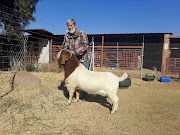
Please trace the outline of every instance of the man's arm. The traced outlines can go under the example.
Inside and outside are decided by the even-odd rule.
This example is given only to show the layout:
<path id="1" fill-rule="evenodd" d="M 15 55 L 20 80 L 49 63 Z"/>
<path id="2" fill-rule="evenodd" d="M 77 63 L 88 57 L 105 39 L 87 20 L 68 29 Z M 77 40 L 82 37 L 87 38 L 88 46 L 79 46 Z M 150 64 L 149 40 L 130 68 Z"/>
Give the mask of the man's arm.
<path id="1" fill-rule="evenodd" d="M 88 49 L 88 45 L 89 43 L 87 35 L 86 36 L 85 32 L 82 31 L 81 33 L 81 37 L 79 38 L 81 38 L 81 42 L 82 46 L 79 48 L 75 50 L 75 54 L 78 55 L 84 52 Z"/>
<path id="2" fill-rule="evenodd" d="M 68 44 L 67 43 L 66 36 L 64 36 L 64 40 L 62 45 L 62 49 L 68 49 Z"/>

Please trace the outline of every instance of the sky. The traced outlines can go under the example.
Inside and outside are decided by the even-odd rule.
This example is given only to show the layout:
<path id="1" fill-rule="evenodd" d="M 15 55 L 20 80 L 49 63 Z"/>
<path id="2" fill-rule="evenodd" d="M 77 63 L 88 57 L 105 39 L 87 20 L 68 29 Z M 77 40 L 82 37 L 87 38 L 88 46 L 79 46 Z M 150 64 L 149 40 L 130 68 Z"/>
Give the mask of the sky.
<path id="1" fill-rule="evenodd" d="M 36 18 L 36 22 L 31 22 L 27 29 L 44 29 L 55 34 L 65 34 L 67 29 L 66 21 L 70 18 L 75 19 L 78 28 L 82 30 L 87 34 L 104 34 L 109 33 L 107 34 L 118 33 L 161 33 L 168 32 L 174 33 L 174 36 L 180 36 L 180 0 L 40 0 L 36 7 L 36 13 L 32 14 Z"/>

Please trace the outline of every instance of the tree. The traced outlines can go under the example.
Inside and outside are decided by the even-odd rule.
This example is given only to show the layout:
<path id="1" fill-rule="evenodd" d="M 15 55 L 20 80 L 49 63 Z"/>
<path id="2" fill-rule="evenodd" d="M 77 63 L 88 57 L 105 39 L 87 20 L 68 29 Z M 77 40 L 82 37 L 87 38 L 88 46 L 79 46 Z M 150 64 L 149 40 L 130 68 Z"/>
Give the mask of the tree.
<path id="1" fill-rule="evenodd" d="M 0 69 L 7 70 L 7 67 L 8 69 L 10 65 L 9 64 L 11 57 L 9 57 L 13 55 L 13 51 L 14 52 L 18 52 L 20 47 L 19 45 L 18 47 L 21 37 L 22 39 L 23 33 L 23 29 L 30 24 L 30 21 L 35 21 L 35 19 L 32 14 L 36 12 L 36 4 L 37 4 L 39 0 L 0 0 L 0 64 Z"/>
<path id="2" fill-rule="evenodd" d="M 39 0 L 0 0 L 0 20 L 1 34 L 9 35 L 13 36 L 17 35 L 21 35 L 23 29 L 30 24 L 30 21 L 35 21 L 35 17 L 33 17 L 33 13 L 37 12 L 36 11 L 36 5 Z"/>

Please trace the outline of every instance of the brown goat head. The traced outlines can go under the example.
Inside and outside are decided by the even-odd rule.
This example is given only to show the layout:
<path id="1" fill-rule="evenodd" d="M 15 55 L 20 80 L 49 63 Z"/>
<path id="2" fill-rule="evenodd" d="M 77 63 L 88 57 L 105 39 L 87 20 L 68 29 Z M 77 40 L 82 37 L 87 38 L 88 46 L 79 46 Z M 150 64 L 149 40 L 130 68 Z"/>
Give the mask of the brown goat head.
<path id="1" fill-rule="evenodd" d="M 61 68 L 61 66 L 65 64 L 67 60 L 68 61 L 72 56 L 72 52 L 69 50 L 63 50 L 59 52 L 58 51 L 57 57 L 59 68 Z"/>

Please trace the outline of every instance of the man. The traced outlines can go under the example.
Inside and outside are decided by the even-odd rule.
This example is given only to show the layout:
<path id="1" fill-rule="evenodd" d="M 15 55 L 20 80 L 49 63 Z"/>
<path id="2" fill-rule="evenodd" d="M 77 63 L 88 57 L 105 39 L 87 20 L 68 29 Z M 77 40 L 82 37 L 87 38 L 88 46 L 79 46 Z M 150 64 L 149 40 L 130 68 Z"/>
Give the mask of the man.
<path id="1" fill-rule="evenodd" d="M 66 35 L 64 36 L 64 40 L 63 44 L 62 49 L 70 49 L 72 52 L 80 61 L 87 69 L 88 67 L 88 60 L 89 62 L 88 53 L 88 42 L 89 44 L 88 38 L 84 31 L 80 30 L 76 28 L 76 23 L 74 19 L 68 19 L 67 22 L 68 31 Z M 83 97 L 84 99 L 87 95 L 87 93 L 85 92 L 81 93 L 83 94 Z"/>
<path id="2" fill-rule="evenodd" d="M 74 19 L 68 19 L 67 22 L 68 31 L 66 35 L 64 36 L 64 40 L 63 44 L 62 49 L 69 49 L 71 50 L 74 55 L 75 53 L 75 55 L 86 68 L 88 68 L 88 59 L 89 61 L 88 54 L 88 44 L 89 42 L 87 36 L 84 32 L 85 31 L 80 30 L 76 28 L 76 23 Z"/>

